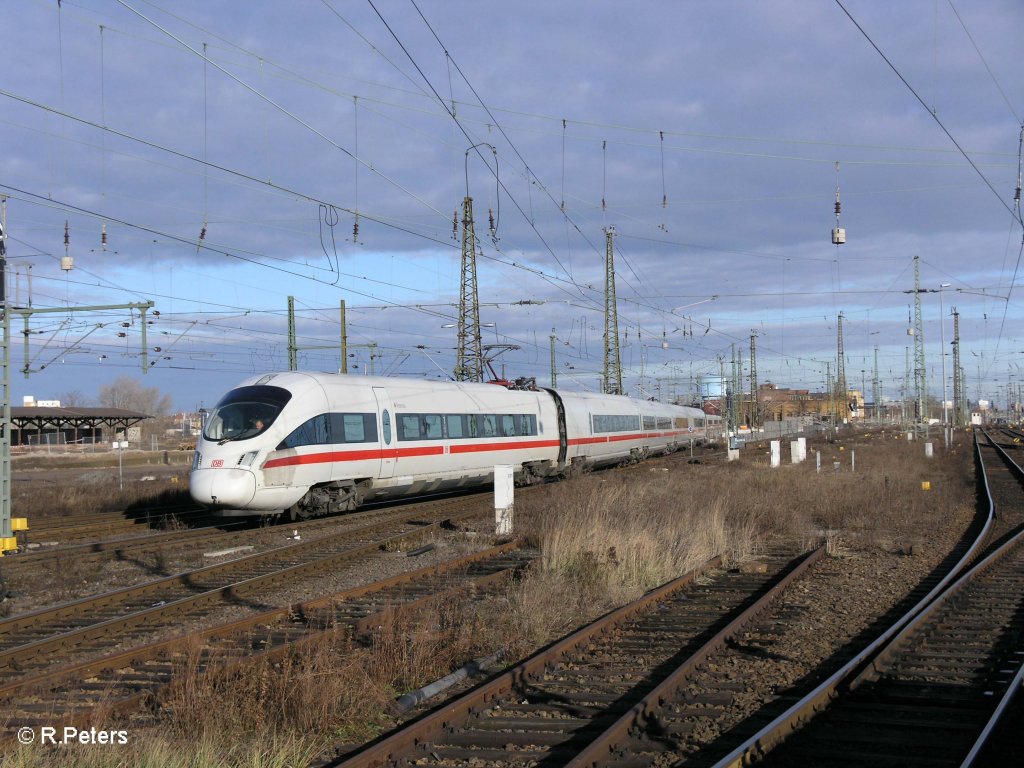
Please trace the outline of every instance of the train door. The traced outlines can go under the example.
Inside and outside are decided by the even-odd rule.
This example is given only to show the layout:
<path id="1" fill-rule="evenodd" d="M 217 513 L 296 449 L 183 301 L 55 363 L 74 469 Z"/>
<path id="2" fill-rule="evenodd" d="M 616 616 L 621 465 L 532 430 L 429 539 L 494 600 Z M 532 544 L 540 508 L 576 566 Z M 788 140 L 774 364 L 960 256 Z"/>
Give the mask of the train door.
<path id="1" fill-rule="evenodd" d="M 381 479 L 393 478 L 397 453 L 395 447 L 397 436 L 394 420 L 394 409 L 386 389 L 382 387 L 373 387 L 373 392 L 376 400 L 378 417 L 380 421 L 381 462 L 379 475 Z"/>
<path id="2" fill-rule="evenodd" d="M 564 405 L 561 397 L 554 389 L 544 388 L 552 397 L 556 407 L 559 437 L 559 448 L 558 463 L 559 467 L 564 466 L 566 461 L 568 444 L 568 438 L 565 411 Z"/>

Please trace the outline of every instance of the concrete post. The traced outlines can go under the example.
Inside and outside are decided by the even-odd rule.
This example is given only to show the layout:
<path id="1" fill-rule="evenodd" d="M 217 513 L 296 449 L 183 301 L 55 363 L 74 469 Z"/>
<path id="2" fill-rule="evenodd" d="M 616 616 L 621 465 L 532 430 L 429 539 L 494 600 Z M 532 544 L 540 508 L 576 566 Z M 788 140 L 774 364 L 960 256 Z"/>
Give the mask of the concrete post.
<path id="1" fill-rule="evenodd" d="M 496 528 L 495 532 L 497 536 L 504 536 L 511 535 L 513 530 L 514 487 L 513 465 L 494 465 L 494 503 Z"/>
<path id="2" fill-rule="evenodd" d="M 781 441 L 777 440 L 772 440 L 770 443 L 771 459 L 771 468 L 778 468 L 781 464 Z"/>
<path id="3" fill-rule="evenodd" d="M 807 437 L 800 437 L 797 441 L 799 444 L 799 453 L 801 462 L 807 459 Z"/>
<path id="4" fill-rule="evenodd" d="M 798 441 L 791 441 L 790 443 L 791 463 L 795 464 L 800 463 L 802 459 L 800 451 L 800 446 Z"/>
<path id="5" fill-rule="evenodd" d="M 924 443 L 924 452 L 926 458 L 933 458 L 933 445 L 930 441 Z"/>

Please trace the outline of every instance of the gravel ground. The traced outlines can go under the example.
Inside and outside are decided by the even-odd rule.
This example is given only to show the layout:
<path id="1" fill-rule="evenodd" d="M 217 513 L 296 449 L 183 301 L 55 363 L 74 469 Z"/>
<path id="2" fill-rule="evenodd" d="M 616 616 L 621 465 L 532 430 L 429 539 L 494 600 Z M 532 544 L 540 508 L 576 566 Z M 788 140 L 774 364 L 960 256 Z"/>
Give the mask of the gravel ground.
<path id="1" fill-rule="evenodd" d="M 808 692 L 851 657 L 851 643 L 862 648 L 883 630 L 879 618 L 899 606 L 898 614 L 908 610 L 907 593 L 932 572 L 970 522 L 968 514 L 929 534 L 924 554 L 906 555 L 881 552 L 845 552 L 822 560 L 810 577 L 792 587 L 774 610 L 761 619 L 726 652 L 714 656 L 687 687 L 694 693 L 715 688 L 722 682 L 743 682 L 728 707 L 717 713 L 685 718 L 694 728 L 689 745 L 659 758 L 655 765 L 706 764 L 713 755 L 719 757 L 787 708 L 794 697 Z"/>
<path id="2" fill-rule="evenodd" d="M 724 681 L 732 684 L 731 703 L 720 711 L 686 718 L 692 729 L 692 743 L 674 752 L 652 756 L 651 765 L 701 765 L 722 754 L 785 708 L 786 700 L 811 688 L 848 657 L 851 641 L 866 645 L 879 631 L 879 618 L 898 606 L 900 613 L 911 606 L 907 595 L 945 559 L 973 518 L 973 509 L 960 509 L 942 524 L 921 532 L 910 555 L 895 549 L 844 547 L 842 539 L 835 540 L 830 557 L 824 559 L 807 579 L 796 585 L 780 603 L 725 653 L 719 654 L 700 670 L 691 683 L 693 691 L 706 690 Z M 480 517 L 478 530 L 447 532 L 439 536 L 437 549 L 414 559 L 399 553 L 385 553 L 361 565 L 297 583 L 288 588 L 261 596 L 260 606 L 227 606 L 194 623 L 186 618 L 172 631 L 154 632 L 149 641 L 237 619 L 259 609 L 309 599 L 448 559 L 454 551 L 471 551 L 490 545 L 493 521 L 489 513 Z M 155 566 L 151 563 L 118 566 L 126 569 L 121 576 L 114 567 L 110 574 L 88 584 L 92 593 L 120 578 L 129 579 Z M 160 565 L 173 570 L 184 570 L 199 553 L 192 553 Z M 279 528 L 253 532 L 255 539 L 266 536 L 267 546 L 284 533 Z"/>
<path id="3" fill-rule="evenodd" d="M 303 541 L 317 540 L 346 529 L 365 524 L 374 514 L 356 514 L 320 519 L 294 525 L 276 525 L 237 531 L 227 531 L 215 540 L 193 543 L 175 543 L 173 534 L 168 537 L 167 544 L 148 551 L 134 553 L 129 551 L 121 558 L 112 553 L 103 559 L 78 559 L 72 550 L 62 557 L 34 564 L 29 560 L 15 564 L 17 556 L 12 556 L 10 562 L 14 564 L 4 572 L 9 594 L 0 604 L 0 615 L 11 616 L 138 584 L 258 553 L 293 543 L 292 534 L 298 530 Z M 253 546 L 252 550 L 213 558 L 205 555 L 238 546 Z M 482 497 L 481 505 L 485 508 L 489 500 Z"/>

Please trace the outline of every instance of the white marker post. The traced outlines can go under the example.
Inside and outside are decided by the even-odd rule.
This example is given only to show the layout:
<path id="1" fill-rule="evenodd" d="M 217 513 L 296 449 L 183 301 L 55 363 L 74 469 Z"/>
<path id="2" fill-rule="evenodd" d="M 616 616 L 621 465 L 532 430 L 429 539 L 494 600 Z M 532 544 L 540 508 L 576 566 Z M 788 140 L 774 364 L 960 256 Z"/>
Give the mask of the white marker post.
<path id="1" fill-rule="evenodd" d="M 119 481 L 119 489 L 123 491 L 123 480 L 122 461 L 123 449 L 128 448 L 128 441 L 113 441 L 112 446 L 118 453 Z"/>
<path id="2" fill-rule="evenodd" d="M 781 463 L 781 441 L 777 440 L 772 440 L 770 443 L 771 467 L 776 468 L 780 467 Z"/>
<path id="3" fill-rule="evenodd" d="M 799 446 L 799 459 L 801 462 L 807 459 L 807 441 L 806 437 L 801 437 L 797 439 Z"/>
<path id="4" fill-rule="evenodd" d="M 494 465 L 494 500 L 496 528 L 495 532 L 497 536 L 504 536 L 511 535 L 513 531 L 514 487 L 513 465 Z"/>
<path id="5" fill-rule="evenodd" d="M 794 440 L 790 442 L 791 464 L 797 464 L 802 461 L 799 442 Z"/>

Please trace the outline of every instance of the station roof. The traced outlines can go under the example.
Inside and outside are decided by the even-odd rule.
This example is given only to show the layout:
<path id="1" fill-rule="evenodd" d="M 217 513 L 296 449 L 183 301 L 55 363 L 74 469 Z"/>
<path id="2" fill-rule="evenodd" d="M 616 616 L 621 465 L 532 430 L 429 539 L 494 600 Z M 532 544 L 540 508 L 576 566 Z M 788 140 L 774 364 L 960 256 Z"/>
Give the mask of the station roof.
<path id="1" fill-rule="evenodd" d="M 151 417 L 147 414 L 122 408 L 88 407 L 11 407 L 11 422 L 14 429 L 41 429 L 45 428 L 74 429 L 104 427 L 129 427 Z"/>

